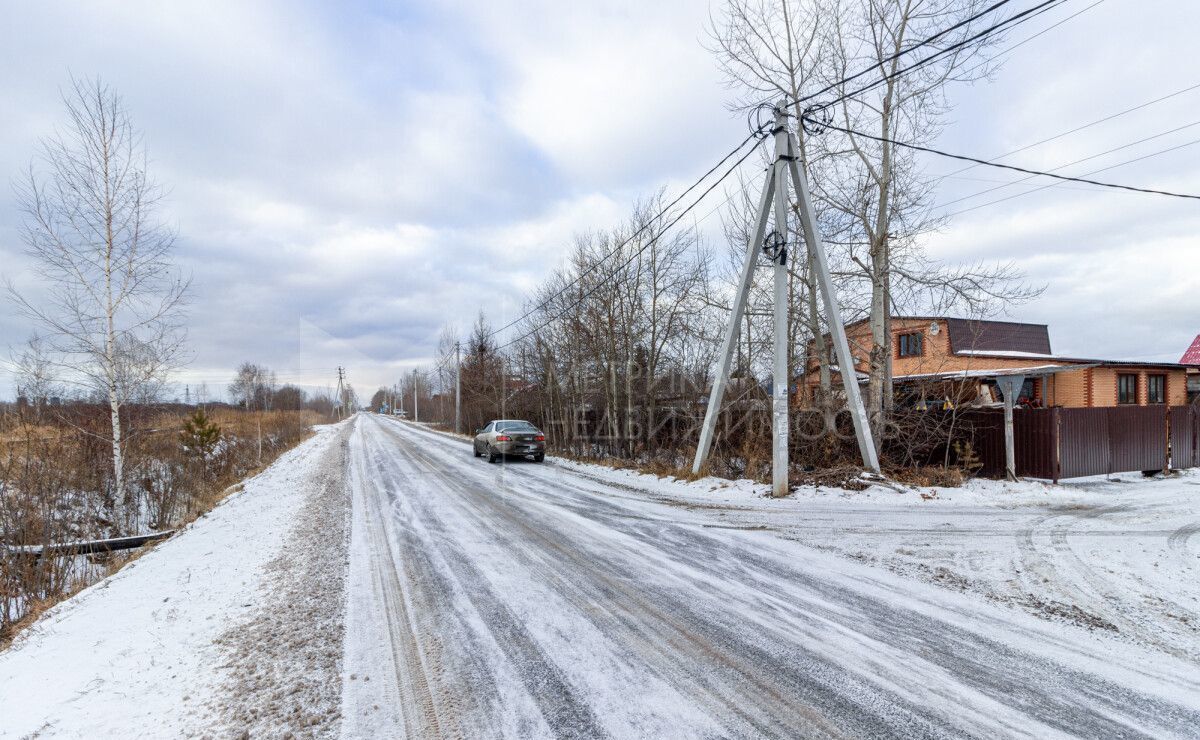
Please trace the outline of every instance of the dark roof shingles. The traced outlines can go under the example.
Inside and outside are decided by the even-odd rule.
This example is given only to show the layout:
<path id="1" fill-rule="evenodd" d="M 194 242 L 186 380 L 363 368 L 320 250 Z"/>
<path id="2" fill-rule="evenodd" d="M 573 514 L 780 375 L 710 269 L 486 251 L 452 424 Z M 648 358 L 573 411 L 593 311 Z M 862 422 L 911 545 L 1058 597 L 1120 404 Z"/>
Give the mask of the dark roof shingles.
<path id="1" fill-rule="evenodd" d="M 1051 349 L 1047 325 L 948 318 L 947 322 L 951 352 L 956 353 L 967 351 L 1015 352 L 1051 355 Z"/>

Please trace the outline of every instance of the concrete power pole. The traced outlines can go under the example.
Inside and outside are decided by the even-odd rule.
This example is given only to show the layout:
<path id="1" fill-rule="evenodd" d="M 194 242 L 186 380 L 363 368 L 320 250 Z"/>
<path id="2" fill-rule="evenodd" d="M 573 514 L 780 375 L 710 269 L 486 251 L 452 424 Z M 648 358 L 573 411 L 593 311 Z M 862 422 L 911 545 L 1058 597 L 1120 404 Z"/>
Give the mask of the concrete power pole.
<path id="1" fill-rule="evenodd" d="M 804 238 L 816 270 L 848 406 L 852 416 L 865 468 L 876 475 L 880 470 L 877 455 L 858 386 L 857 377 L 811 201 L 806 176 L 798 163 L 798 148 L 788 129 L 785 109 L 781 103 L 776 109 L 772 133 L 775 138 L 775 159 L 765 179 L 758 210 L 753 238 L 748 246 L 724 339 L 693 465 L 693 472 L 699 473 L 709 454 L 756 266 L 761 251 L 771 260 L 774 274 L 772 420 L 772 496 L 782 496 L 788 494 L 789 450 L 789 371 L 787 239 L 787 203 L 789 174 L 796 193 Z M 774 230 L 768 234 L 767 228 L 774 210 Z"/>
<path id="2" fill-rule="evenodd" d="M 335 412 L 338 419 L 342 418 L 344 400 L 344 368 L 339 366 L 337 369 L 338 382 L 337 391 L 337 397 L 335 403 Z"/>
<path id="3" fill-rule="evenodd" d="M 456 370 L 455 411 L 455 433 L 462 433 L 461 423 L 461 342 L 456 342 L 455 348 Z"/>

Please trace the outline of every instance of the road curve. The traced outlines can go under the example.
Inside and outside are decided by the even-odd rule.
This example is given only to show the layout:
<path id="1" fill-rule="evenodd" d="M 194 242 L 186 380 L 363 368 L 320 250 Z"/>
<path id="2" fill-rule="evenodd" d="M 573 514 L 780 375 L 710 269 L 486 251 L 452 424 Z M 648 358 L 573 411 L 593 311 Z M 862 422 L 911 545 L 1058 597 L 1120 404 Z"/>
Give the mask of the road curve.
<path id="1" fill-rule="evenodd" d="M 1066 634 L 1061 628 L 812 550 L 768 533 L 723 527 L 703 513 L 656 503 L 603 481 L 549 463 L 492 465 L 472 458 L 468 444 L 415 426 L 372 415 L 360 415 L 350 439 L 348 478 L 354 506 L 343 704 L 344 735 L 431 737 L 1187 737 L 1200 728 L 1200 675 L 1193 664 L 1153 656 L 1113 667 L 1102 636 Z"/>

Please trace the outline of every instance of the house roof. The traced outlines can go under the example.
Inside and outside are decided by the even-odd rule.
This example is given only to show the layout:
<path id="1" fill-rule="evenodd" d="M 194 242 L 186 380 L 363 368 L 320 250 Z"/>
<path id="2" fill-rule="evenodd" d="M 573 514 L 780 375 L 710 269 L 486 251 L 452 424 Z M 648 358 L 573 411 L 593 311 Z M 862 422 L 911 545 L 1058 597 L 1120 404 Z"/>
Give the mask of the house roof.
<path id="1" fill-rule="evenodd" d="M 1200 366 L 1200 335 L 1197 336 L 1190 347 L 1184 353 L 1180 360 L 1180 364 Z"/>
<path id="2" fill-rule="evenodd" d="M 1047 325 L 1011 322 L 946 318 L 951 350 L 955 354 L 965 351 L 1002 351 L 1043 355 L 1051 355 L 1051 350 Z"/>
<path id="3" fill-rule="evenodd" d="M 1078 369 L 1087 366 L 1095 367 L 1099 366 L 1167 369 L 1181 369 L 1187 367 L 1181 363 L 1160 362 L 1136 360 L 1116 360 L 1059 356 L 1028 353 L 986 352 L 968 351 L 959 354 L 969 356 L 977 356 L 992 359 L 1016 359 L 1020 360 L 1039 359 L 1062 363 L 1065 368 Z"/>
<path id="4" fill-rule="evenodd" d="M 1051 352 L 1047 325 L 1018 322 L 972 319 L 943 316 L 920 316 L 897 315 L 890 317 L 891 321 L 913 321 L 946 322 L 952 353 L 957 354 L 967 351 L 999 351 L 1027 353 L 1048 356 Z M 852 328 L 869 320 L 864 318 L 845 325 Z"/>

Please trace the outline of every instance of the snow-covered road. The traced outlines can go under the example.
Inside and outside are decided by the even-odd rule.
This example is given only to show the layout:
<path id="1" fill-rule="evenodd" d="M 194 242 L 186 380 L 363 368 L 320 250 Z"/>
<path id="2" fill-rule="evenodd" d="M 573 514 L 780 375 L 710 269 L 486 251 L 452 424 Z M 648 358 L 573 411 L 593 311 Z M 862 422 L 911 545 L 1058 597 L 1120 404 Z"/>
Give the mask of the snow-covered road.
<path id="1" fill-rule="evenodd" d="M 1054 624 L 818 551 L 765 532 L 723 523 L 701 509 L 665 505 L 575 467 L 522 463 L 494 466 L 472 458 L 466 443 L 381 417 L 361 416 L 349 444 L 355 513 L 343 709 L 348 736 L 603 736 L 634 737 L 773 736 L 1190 736 L 1200 724 L 1200 675 L 1195 664 Z"/>
<path id="2" fill-rule="evenodd" d="M 1176 604 L 1160 614 L 1122 602 L 1105 613 L 1123 630 L 1093 629 L 1070 619 L 1049 619 L 1012 602 L 944 587 L 915 568 L 929 558 L 965 572 L 989 573 L 980 560 L 1005 558 L 1011 542 L 1029 579 L 1022 594 L 1059 577 L 1083 582 L 1057 585 L 1064 603 L 1094 590 L 1097 614 L 1116 581 L 1101 584 L 1091 545 L 1067 548 L 1061 543 L 1108 537 L 1091 512 L 1103 497 L 1053 512 L 935 502 L 942 509 L 882 497 L 759 499 L 563 461 L 493 465 L 472 456 L 464 440 L 384 417 L 362 414 L 319 432 L 209 514 L 126 569 L 54 609 L 0 658 L 0 737 L 248 736 L 375 737 L 1196 737 L 1200 721 L 1200 669 L 1183 625 L 1160 645 L 1151 640 L 1155 618 L 1190 613 L 1193 586 L 1166 587 L 1170 574 L 1148 575 Z M 1169 522 L 1155 522 L 1151 508 L 1140 511 L 1147 537 L 1173 552 L 1190 551 L 1193 508 Z M 1165 487 L 1154 502 L 1177 515 L 1184 501 Z M 1071 555 L 1058 572 L 1055 552 Z"/>

